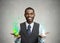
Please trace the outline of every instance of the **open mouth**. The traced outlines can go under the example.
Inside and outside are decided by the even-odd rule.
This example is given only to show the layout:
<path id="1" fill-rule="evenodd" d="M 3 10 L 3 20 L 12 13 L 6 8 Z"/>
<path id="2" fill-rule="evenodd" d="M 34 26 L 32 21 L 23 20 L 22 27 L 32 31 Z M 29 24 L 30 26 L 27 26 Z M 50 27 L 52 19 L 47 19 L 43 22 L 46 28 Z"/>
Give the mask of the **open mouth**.
<path id="1" fill-rule="evenodd" d="M 28 19 L 32 19 L 30 16 Z"/>

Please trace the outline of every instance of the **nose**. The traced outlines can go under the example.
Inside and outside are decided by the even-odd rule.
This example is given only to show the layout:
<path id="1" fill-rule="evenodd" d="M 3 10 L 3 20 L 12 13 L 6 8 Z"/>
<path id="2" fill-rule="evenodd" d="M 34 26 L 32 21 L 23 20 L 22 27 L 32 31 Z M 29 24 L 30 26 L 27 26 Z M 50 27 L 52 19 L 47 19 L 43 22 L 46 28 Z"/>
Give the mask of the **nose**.
<path id="1" fill-rule="evenodd" d="M 29 17 L 31 17 L 31 14 L 28 14 Z"/>

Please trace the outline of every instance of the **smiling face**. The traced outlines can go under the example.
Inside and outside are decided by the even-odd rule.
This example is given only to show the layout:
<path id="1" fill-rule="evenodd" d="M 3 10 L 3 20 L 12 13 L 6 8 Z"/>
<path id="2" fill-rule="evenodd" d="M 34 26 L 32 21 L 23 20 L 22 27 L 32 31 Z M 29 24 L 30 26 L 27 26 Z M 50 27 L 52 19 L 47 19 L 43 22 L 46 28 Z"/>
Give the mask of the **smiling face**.
<path id="1" fill-rule="evenodd" d="M 27 9 L 24 15 L 25 15 L 26 20 L 29 24 L 33 22 L 35 15 L 34 11 L 31 9 Z"/>

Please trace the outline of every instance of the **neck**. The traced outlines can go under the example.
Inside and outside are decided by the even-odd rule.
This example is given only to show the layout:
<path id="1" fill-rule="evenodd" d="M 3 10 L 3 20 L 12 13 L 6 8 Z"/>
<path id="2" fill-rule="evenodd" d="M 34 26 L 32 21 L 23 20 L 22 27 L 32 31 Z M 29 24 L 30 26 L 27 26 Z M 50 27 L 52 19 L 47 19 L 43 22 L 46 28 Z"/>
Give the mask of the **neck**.
<path id="1" fill-rule="evenodd" d="M 27 21 L 28 24 L 31 24 L 33 22 L 29 22 Z"/>

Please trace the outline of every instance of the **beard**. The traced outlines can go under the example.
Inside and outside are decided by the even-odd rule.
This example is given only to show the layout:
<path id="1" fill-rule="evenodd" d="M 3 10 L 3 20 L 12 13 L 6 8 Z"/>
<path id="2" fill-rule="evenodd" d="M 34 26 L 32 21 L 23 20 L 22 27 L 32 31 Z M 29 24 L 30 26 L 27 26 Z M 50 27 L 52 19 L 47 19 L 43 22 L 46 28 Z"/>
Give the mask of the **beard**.
<path id="1" fill-rule="evenodd" d="M 34 18 L 35 17 L 26 17 L 27 22 L 33 22 Z"/>

